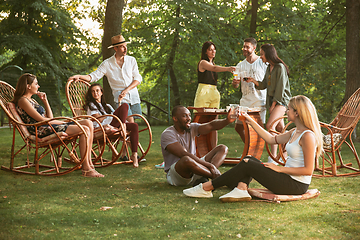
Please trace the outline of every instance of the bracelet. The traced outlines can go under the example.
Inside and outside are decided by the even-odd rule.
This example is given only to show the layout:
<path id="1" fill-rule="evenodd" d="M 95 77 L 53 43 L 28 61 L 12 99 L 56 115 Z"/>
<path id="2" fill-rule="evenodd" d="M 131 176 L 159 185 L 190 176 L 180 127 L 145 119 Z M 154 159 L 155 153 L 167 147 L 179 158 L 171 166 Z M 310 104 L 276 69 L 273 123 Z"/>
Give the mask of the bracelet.
<path id="1" fill-rule="evenodd" d="M 277 142 L 277 137 L 276 139 L 277 135 L 275 135 L 275 140 L 276 144 L 280 144 Z"/>

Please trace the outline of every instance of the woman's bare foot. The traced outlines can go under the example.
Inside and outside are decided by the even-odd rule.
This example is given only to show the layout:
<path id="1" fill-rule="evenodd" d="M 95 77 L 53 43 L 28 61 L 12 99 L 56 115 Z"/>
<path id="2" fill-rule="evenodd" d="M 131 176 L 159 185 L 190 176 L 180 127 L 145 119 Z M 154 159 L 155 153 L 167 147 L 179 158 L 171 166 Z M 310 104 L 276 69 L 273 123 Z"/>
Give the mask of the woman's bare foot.
<path id="1" fill-rule="evenodd" d="M 82 176 L 87 177 L 104 177 L 104 175 L 99 173 L 94 169 L 89 169 L 91 170 L 82 170 Z"/>
<path id="2" fill-rule="evenodd" d="M 133 153 L 135 154 L 132 154 L 130 158 L 131 160 L 132 162 L 133 160 L 133 166 L 134 168 L 138 168 L 139 166 L 137 155 L 137 153 Z"/>

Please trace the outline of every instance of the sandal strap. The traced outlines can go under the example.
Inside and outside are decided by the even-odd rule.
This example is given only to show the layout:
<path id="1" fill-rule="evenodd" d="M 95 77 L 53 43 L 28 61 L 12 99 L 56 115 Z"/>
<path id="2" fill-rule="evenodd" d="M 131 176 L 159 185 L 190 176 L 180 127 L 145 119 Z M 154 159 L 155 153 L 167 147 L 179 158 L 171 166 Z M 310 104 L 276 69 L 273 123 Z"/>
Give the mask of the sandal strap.
<path id="1" fill-rule="evenodd" d="M 88 173 L 94 171 L 95 171 L 95 169 L 92 169 L 88 170 L 82 170 L 83 177 L 84 175 L 86 178 L 87 174 Z"/>

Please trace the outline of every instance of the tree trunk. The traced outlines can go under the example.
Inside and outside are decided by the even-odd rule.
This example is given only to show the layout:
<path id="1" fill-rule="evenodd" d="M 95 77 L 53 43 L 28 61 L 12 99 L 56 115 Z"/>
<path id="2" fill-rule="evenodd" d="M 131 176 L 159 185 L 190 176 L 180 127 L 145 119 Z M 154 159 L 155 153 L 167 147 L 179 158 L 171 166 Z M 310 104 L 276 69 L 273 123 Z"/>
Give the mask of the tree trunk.
<path id="1" fill-rule="evenodd" d="M 179 44 L 179 33 L 177 28 L 175 28 L 173 41 L 170 52 L 169 57 L 167 64 L 167 69 L 171 70 L 170 71 L 171 87 L 172 92 L 173 90 L 175 106 L 178 105 L 182 104 L 181 103 L 180 95 L 176 77 L 173 66 L 175 58 L 176 50 Z M 179 19 L 180 13 L 180 6 L 178 6 L 176 10 L 176 18 Z"/>
<path id="2" fill-rule="evenodd" d="M 360 86 L 360 25 L 360 4 L 359 0 L 347 0 L 346 3 L 346 89 L 344 103 Z"/>
<path id="3" fill-rule="evenodd" d="M 257 11 L 259 6 L 258 1 L 259 0 L 251 0 L 252 5 L 251 12 L 250 30 L 250 36 L 252 37 L 256 37 L 256 33 L 257 23 L 256 25 L 257 19 Z"/>
<path id="4" fill-rule="evenodd" d="M 124 4 L 125 6 L 124 0 L 108 0 L 107 3 L 105 15 L 105 20 L 104 35 L 102 41 L 102 50 L 103 60 L 104 60 L 110 57 L 114 54 L 114 50 L 107 47 L 111 45 L 111 37 L 121 34 L 122 26 L 122 19 Z M 109 103 L 114 107 L 116 107 L 114 102 L 114 98 L 110 86 L 106 77 L 104 76 L 103 80 L 103 84 L 105 99 Z"/>

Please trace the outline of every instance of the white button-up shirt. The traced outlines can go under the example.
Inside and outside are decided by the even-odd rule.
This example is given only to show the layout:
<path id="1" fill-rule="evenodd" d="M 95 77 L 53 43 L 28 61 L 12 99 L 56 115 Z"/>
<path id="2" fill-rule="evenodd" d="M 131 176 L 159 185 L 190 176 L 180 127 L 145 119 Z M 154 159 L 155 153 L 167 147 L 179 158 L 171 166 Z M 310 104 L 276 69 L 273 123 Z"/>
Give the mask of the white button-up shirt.
<path id="1" fill-rule="evenodd" d="M 124 55 L 124 63 L 121 68 L 116 62 L 115 53 L 113 56 L 103 61 L 100 65 L 97 70 L 89 74 L 91 78 L 91 82 L 95 82 L 102 78 L 105 75 L 107 78 L 113 94 L 115 103 L 118 103 L 118 97 L 123 90 L 127 87 L 135 80 L 141 83 L 142 77 L 139 72 L 137 63 L 135 57 Z M 122 101 L 132 104 L 140 103 L 140 99 L 138 91 L 136 87 L 129 91 Z"/>

